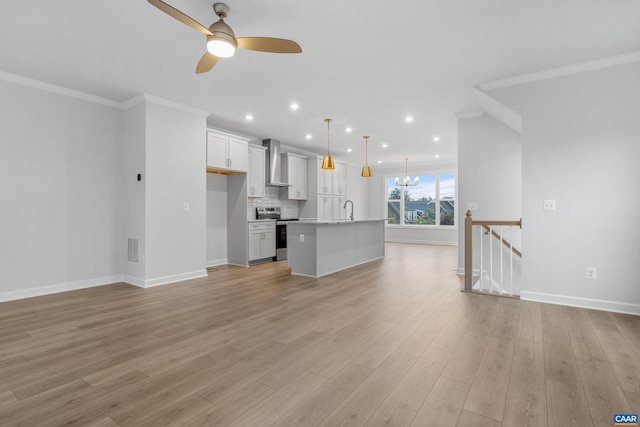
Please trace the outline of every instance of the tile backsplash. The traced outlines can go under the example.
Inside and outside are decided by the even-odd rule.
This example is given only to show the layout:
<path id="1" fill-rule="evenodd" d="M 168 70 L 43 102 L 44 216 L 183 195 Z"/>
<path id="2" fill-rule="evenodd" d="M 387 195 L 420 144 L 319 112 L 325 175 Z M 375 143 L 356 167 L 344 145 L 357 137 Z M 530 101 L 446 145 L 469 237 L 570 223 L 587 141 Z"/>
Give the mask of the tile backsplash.
<path id="1" fill-rule="evenodd" d="M 284 192 L 285 190 L 278 187 L 267 186 L 266 189 L 264 198 L 248 198 L 248 214 L 247 218 L 250 220 L 256 219 L 256 207 L 281 207 L 282 218 L 298 218 L 298 200 L 289 200 L 285 198 Z M 280 191 L 283 191 L 283 199 L 280 199 Z"/>

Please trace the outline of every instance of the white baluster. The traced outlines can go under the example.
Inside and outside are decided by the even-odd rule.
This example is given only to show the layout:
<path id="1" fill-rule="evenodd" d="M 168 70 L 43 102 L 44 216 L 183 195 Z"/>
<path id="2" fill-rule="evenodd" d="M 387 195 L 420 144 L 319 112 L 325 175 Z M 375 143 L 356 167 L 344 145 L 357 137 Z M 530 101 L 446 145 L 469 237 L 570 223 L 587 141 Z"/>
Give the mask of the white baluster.
<path id="1" fill-rule="evenodd" d="M 492 294 L 493 292 L 493 255 L 492 244 L 493 226 L 489 226 L 489 237 L 490 249 L 489 247 L 490 253 L 490 290 Z"/>
<path id="2" fill-rule="evenodd" d="M 502 292 L 502 286 L 504 282 L 503 275 L 503 251 L 504 247 L 503 242 L 503 226 L 500 226 L 500 278 L 501 294 Z"/>
<path id="3" fill-rule="evenodd" d="M 512 234 L 513 226 L 509 226 L 510 234 L 509 238 L 510 246 L 510 295 L 514 296 L 513 295 L 513 244 L 513 239 Z"/>
<path id="4" fill-rule="evenodd" d="M 480 233 L 480 270 L 479 268 L 480 291 L 484 290 L 483 259 L 483 227 L 481 226 L 479 227 Z"/>

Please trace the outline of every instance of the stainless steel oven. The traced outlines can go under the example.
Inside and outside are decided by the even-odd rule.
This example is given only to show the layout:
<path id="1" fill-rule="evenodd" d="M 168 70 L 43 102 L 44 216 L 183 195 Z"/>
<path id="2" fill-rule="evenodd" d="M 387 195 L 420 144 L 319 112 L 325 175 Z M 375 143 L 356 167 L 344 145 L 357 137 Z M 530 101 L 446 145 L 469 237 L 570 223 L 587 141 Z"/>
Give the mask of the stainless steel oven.
<path id="1" fill-rule="evenodd" d="M 278 261 L 287 259 L 287 243 L 286 222 L 278 221 L 276 224 L 276 260 Z"/>
<path id="2" fill-rule="evenodd" d="M 256 219 L 260 220 L 265 219 L 276 219 L 276 260 L 287 260 L 287 231 L 286 222 L 297 220 L 296 218 L 281 219 L 281 211 L 280 207 L 256 207 Z"/>
<path id="3" fill-rule="evenodd" d="M 276 260 L 287 260 L 287 228 L 286 224 L 290 221 L 296 221 L 299 219 L 282 219 L 276 222 Z"/>

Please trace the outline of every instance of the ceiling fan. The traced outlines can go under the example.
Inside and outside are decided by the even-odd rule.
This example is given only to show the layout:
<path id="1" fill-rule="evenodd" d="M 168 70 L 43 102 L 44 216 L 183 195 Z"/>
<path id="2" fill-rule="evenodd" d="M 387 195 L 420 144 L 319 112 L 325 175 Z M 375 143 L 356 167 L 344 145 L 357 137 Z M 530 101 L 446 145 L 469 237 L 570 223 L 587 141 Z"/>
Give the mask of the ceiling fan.
<path id="1" fill-rule="evenodd" d="M 195 30 L 207 36 L 207 51 L 197 64 L 196 73 L 203 73 L 211 70 L 216 64 L 219 58 L 231 57 L 235 52 L 235 48 L 272 53 L 301 53 L 302 49 L 297 43 L 291 40 L 266 37 L 242 37 L 236 38 L 232 29 L 224 21 L 231 9 L 224 3 L 213 3 L 213 10 L 220 19 L 213 23 L 208 29 L 192 18 L 161 0 L 148 0 L 148 2 L 167 14 Z"/>

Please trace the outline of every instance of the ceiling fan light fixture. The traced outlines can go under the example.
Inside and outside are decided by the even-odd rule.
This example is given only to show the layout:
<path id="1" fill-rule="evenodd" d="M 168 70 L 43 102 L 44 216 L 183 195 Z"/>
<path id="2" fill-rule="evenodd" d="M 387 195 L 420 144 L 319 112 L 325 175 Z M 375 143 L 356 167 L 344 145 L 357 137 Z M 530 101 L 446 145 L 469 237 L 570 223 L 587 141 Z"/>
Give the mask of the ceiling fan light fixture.
<path id="1" fill-rule="evenodd" d="M 223 40 L 212 38 L 207 43 L 207 50 L 213 55 L 222 58 L 228 58 L 233 56 L 235 52 L 235 48 L 232 44 L 225 40 Z"/>
<path id="2" fill-rule="evenodd" d="M 233 57 L 237 44 L 233 30 L 222 20 L 222 16 L 219 15 L 221 19 L 210 26 L 209 29 L 212 35 L 207 36 L 207 49 L 212 55 L 223 58 Z"/>

